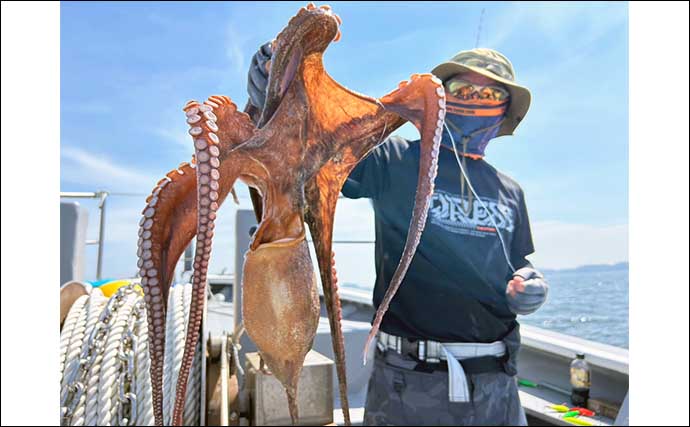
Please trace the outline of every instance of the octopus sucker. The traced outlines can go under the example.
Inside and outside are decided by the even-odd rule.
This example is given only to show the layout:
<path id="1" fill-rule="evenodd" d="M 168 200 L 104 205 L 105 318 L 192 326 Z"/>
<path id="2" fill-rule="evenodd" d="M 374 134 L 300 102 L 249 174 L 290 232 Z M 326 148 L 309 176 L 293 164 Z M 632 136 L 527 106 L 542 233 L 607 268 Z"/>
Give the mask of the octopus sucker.
<path id="1" fill-rule="evenodd" d="M 193 137 L 194 154 L 197 164 L 195 170 L 196 204 L 193 208 L 196 218 L 195 230 L 196 240 L 194 270 L 192 279 L 193 289 L 188 323 L 189 327 L 176 388 L 172 420 L 174 425 L 182 425 L 188 378 L 194 356 L 193 350 L 198 342 L 205 301 L 208 266 L 212 248 L 213 230 L 215 226 L 216 213 L 225 198 L 231 191 L 243 158 L 239 155 L 231 156 L 224 162 L 222 174 L 220 171 L 221 165 L 219 157 L 227 155 L 231 148 L 250 136 L 254 128 L 226 129 L 236 122 L 249 121 L 245 116 L 235 117 L 236 108 L 229 98 L 215 97 L 216 102 L 206 100 L 203 105 L 195 102 L 189 103 L 185 109 L 196 109 L 207 119 L 201 126 L 191 125 L 190 133 Z M 225 125 L 224 135 L 227 139 L 222 143 L 215 133 L 220 130 L 216 120 Z"/>
<path id="2" fill-rule="evenodd" d="M 165 326 L 165 303 L 174 272 L 174 266 L 185 248 L 196 234 L 197 222 L 197 167 L 185 162 L 172 170 L 158 182 L 146 200 L 138 230 L 137 266 L 140 270 L 149 319 L 149 335 L 151 343 L 151 361 L 152 395 L 156 425 L 162 425 L 162 378 Z M 246 115 L 237 114 L 232 119 L 238 126 L 228 126 L 224 134 L 224 144 L 230 147 L 248 138 L 254 128 Z M 213 186 L 215 193 L 212 197 L 221 203 L 230 191 L 235 199 L 234 190 L 224 181 L 220 180 Z M 187 116 L 198 113 L 203 113 L 196 102 L 189 102 L 186 111 Z M 222 110 L 237 110 L 228 98 L 224 101 L 226 108 L 218 107 Z M 210 153 L 217 157 L 221 155 L 221 150 L 212 149 Z M 208 176 L 221 177 L 216 169 Z M 218 207 L 217 202 L 209 203 L 210 207 Z M 220 142 L 212 135 L 209 139 Z M 215 213 L 209 217 L 215 218 Z"/>
<path id="3" fill-rule="evenodd" d="M 408 231 L 406 242 L 400 262 L 393 276 L 377 312 L 363 352 L 363 359 L 366 364 L 368 349 L 381 324 L 383 317 L 400 285 L 410 263 L 420 239 L 426 220 L 433 190 L 438 164 L 438 154 L 441 139 L 437 132 L 438 122 L 445 119 L 445 94 L 439 96 L 438 91 L 439 86 L 432 74 L 418 74 L 411 77 L 416 86 L 424 85 L 414 91 L 421 91 L 422 95 L 416 93 L 414 102 L 407 100 L 412 83 L 385 96 L 380 100 L 385 108 L 395 111 L 399 111 L 401 115 L 409 117 L 411 122 L 418 128 L 422 137 L 420 155 L 420 165 L 417 189 L 413 214 Z M 407 110 L 420 102 L 427 102 L 422 114 Z M 427 105 L 437 99 L 436 105 Z"/>
<path id="4" fill-rule="evenodd" d="M 161 291 L 145 293 L 148 309 L 156 314 L 153 324 L 164 315 L 164 300 L 171 282 L 168 265 L 175 262 L 192 237 L 197 236 L 188 336 L 176 390 L 173 423 L 180 426 L 185 402 L 186 383 L 197 341 L 205 297 L 205 286 L 217 211 L 237 179 L 250 186 L 255 213 L 259 222 L 245 257 L 243 283 L 244 304 L 242 308 L 247 333 L 256 344 L 262 359 L 285 388 L 293 424 L 298 422 L 297 400 L 298 380 L 305 356 L 311 347 L 318 323 L 319 304 L 314 271 L 304 237 L 307 223 L 313 237 L 331 331 L 343 412 L 346 424 L 350 424 L 341 311 L 332 242 L 334 216 L 338 195 L 350 171 L 392 132 L 410 120 L 420 132 L 421 142 L 417 191 L 402 257 L 376 316 L 368 341 L 372 340 L 416 250 L 425 223 L 436 174 L 441 129 L 445 115 L 445 95 L 438 79 L 429 74 L 416 74 L 379 100 L 347 89 L 331 78 L 323 67 L 323 52 L 340 34 L 340 18 L 327 7 L 317 7 L 311 3 L 297 12 L 275 39 L 264 109 L 249 107 L 241 113 L 228 97 L 216 94 L 204 102 L 189 101 L 183 108 L 194 148 L 195 167 L 185 166 L 159 183 L 154 206 L 149 198 L 140 226 L 142 239 L 139 250 L 141 274 L 149 281 L 145 287 Z M 162 328 L 154 327 L 150 335 L 156 359 L 162 357 Z M 160 402 L 160 382 L 154 377 L 154 403 Z M 151 246 L 144 249 L 143 233 L 150 229 Z M 156 423 L 161 423 L 161 409 L 155 407 Z M 152 363 L 152 376 L 162 365 Z"/>
<path id="5" fill-rule="evenodd" d="M 188 374 L 194 356 L 193 351 L 196 347 L 199 336 L 199 330 L 205 301 L 206 285 L 206 279 L 208 263 L 203 261 L 195 263 L 192 281 L 193 287 L 189 318 L 190 329 L 186 337 L 185 349 L 176 388 L 175 401 L 173 413 L 173 424 L 181 425 L 184 408 L 185 394 L 178 391 L 187 389 Z M 210 206 L 212 200 L 217 200 L 218 194 L 212 199 L 208 185 L 197 184 L 197 206 L 199 213 L 202 206 L 206 209 L 207 215 L 197 214 L 196 251 L 196 256 L 211 255 L 211 246 L 212 232 L 200 233 L 199 230 L 202 226 L 208 229 L 213 220 L 209 218 L 209 214 L 215 211 L 215 206 Z M 217 165 L 213 165 L 211 161 L 218 158 L 210 153 L 210 147 L 207 143 L 204 148 L 195 148 L 195 156 L 200 167 L 196 168 L 197 182 L 200 182 L 202 178 L 209 183 L 217 182 L 218 179 L 213 177 L 211 170 L 216 169 Z M 217 130 L 215 123 L 210 119 L 204 122 L 206 129 L 196 126 L 190 129 L 190 134 L 196 137 L 196 141 L 204 139 L 201 135 L 205 132 Z M 203 115 L 207 115 L 210 111 L 204 111 Z"/>
<path id="6" fill-rule="evenodd" d="M 180 244 L 179 249 L 175 249 L 175 242 L 188 236 L 191 241 L 193 230 L 189 226 L 185 229 L 184 224 L 175 228 L 175 234 L 171 234 L 171 229 L 180 224 L 169 214 L 179 207 L 189 205 L 192 201 L 185 201 L 186 195 L 192 193 L 196 184 L 192 173 L 182 175 L 177 174 L 174 179 L 167 176 L 158 182 L 152 193 L 146 200 L 147 204 L 142 211 L 137 252 L 139 272 L 142 278 L 141 282 L 147 303 L 148 317 L 152 321 L 148 323 L 150 337 L 164 336 L 165 301 L 167 301 L 167 292 L 174 270 L 174 264 L 185 247 Z M 151 362 L 152 398 L 155 418 L 162 417 L 162 377 L 164 346 L 164 341 L 151 339 Z M 180 169 L 192 172 L 188 165 L 181 165 Z M 154 246 L 161 249 L 156 251 L 152 252 Z"/>

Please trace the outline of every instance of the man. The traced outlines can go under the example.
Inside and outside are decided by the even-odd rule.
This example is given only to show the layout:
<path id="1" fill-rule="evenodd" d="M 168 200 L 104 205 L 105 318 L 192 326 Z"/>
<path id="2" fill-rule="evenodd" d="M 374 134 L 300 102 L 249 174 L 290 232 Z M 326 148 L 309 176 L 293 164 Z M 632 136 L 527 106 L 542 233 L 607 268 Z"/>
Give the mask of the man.
<path id="1" fill-rule="evenodd" d="M 374 369 L 369 383 L 364 420 L 364 425 L 526 425 L 525 414 L 520 404 L 515 376 L 520 337 L 516 314 L 531 314 L 544 303 L 549 287 L 525 257 L 534 251 L 524 195 L 517 183 L 483 160 L 487 143 L 496 136 L 511 135 L 528 110 L 530 99 L 529 90 L 515 83 L 513 66 L 505 56 L 491 49 L 475 49 L 459 53 L 449 61 L 436 66 L 431 72 L 444 82 L 447 110 L 434 193 L 427 223 L 412 263 L 383 320 L 378 338 Z M 346 198 L 372 198 L 376 229 L 375 262 L 377 275 L 373 298 L 375 308 L 380 304 L 402 253 L 414 202 L 419 164 L 420 142 L 393 136 L 378 147 L 353 170 L 341 191 Z M 250 69 L 248 90 L 251 104 L 262 109 L 267 75 L 265 65 L 270 58 L 270 44 L 265 44 L 255 56 Z"/>

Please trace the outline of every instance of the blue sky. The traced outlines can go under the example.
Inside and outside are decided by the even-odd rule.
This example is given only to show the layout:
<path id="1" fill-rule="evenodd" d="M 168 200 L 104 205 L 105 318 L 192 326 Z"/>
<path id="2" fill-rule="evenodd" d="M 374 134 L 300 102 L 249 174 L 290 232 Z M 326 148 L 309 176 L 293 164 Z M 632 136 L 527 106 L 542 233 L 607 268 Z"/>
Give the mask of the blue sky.
<path id="1" fill-rule="evenodd" d="M 494 140 L 487 150 L 487 160 L 518 181 L 525 191 L 537 250 L 532 260 L 543 267 L 564 268 L 590 263 L 607 263 L 627 260 L 628 188 L 628 8 L 626 3 L 399 3 L 329 3 L 343 20 L 341 41 L 330 46 L 323 61 L 331 76 L 348 87 L 371 96 L 382 96 L 414 73 L 427 71 L 460 50 L 475 47 L 480 13 L 485 9 L 479 45 L 502 51 L 514 64 L 518 81 L 532 90 L 532 108 L 514 136 Z M 193 154 L 181 107 L 190 99 L 203 99 L 212 94 L 226 94 L 242 108 L 246 101 L 246 74 L 251 57 L 260 44 L 273 38 L 305 2 L 255 3 L 239 2 L 61 3 L 61 190 L 148 193 L 160 177 Z M 136 269 L 136 227 L 144 197 L 113 196 L 108 203 L 105 273 L 110 276 L 132 275 Z M 373 239 L 373 217 L 366 201 L 342 201 L 338 209 L 335 237 Z M 233 206 L 222 207 L 211 270 L 233 269 Z M 372 264 L 370 270 L 352 273 L 351 281 L 364 281 L 373 270 L 373 253 L 359 246 L 336 248 L 341 257 Z M 90 237 L 95 237 L 97 218 L 93 203 L 84 203 L 90 210 Z M 416 131 L 408 124 L 398 132 L 416 138 Z M 246 198 L 241 207 L 250 207 Z"/>

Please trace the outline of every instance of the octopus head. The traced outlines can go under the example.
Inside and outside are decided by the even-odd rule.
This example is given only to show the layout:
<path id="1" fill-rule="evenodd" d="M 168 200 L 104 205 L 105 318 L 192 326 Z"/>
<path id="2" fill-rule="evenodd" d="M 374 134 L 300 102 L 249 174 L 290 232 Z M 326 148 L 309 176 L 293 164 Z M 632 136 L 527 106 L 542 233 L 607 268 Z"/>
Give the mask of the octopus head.
<path id="1" fill-rule="evenodd" d="M 341 19 L 327 6 L 316 7 L 313 3 L 309 3 L 306 7 L 302 7 L 295 16 L 291 18 L 288 24 L 278 35 L 273 44 L 273 55 L 271 61 L 267 91 L 267 100 L 262 117 L 259 121 L 258 125 L 259 129 L 269 120 L 297 75 L 303 62 L 308 59 L 313 58 L 318 60 L 331 42 L 339 40 Z"/>
<path id="2" fill-rule="evenodd" d="M 338 41 L 340 37 L 340 32 L 339 28 L 341 21 L 339 17 L 331 11 L 330 6 L 324 5 L 317 8 L 313 3 L 309 3 L 306 7 L 302 7 L 294 17 L 289 22 L 286 28 L 277 36 L 275 50 L 279 50 L 281 47 L 294 46 L 299 46 L 303 54 L 306 56 L 313 53 L 323 53 L 329 44 L 333 41 Z"/>

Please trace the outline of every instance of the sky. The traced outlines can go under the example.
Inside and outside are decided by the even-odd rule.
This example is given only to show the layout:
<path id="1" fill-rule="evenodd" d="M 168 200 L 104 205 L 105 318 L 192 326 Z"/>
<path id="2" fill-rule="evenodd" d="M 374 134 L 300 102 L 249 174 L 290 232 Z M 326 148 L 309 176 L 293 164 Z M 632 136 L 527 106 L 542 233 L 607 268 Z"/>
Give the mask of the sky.
<path id="1" fill-rule="evenodd" d="M 518 82 L 532 90 L 531 108 L 514 136 L 495 139 L 487 148 L 487 161 L 516 180 L 525 192 L 537 252 L 530 259 L 540 268 L 571 268 L 581 265 L 619 262 L 628 260 L 628 7 L 626 3 L 502 3 L 392 2 L 368 3 L 328 2 L 343 20 L 341 41 L 330 45 L 324 57 L 325 68 L 337 81 L 358 92 L 380 98 L 414 73 L 427 72 L 459 51 L 479 46 L 497 49 L 513 61 Z M 191 158 L 193 150 L 182 108 L 189 99 L 202 100 L 213 94 L 227 94 L 239 107 L 245 106 L 247 71 L 252 55 L 261 44 L 272 39 L 305 2 L 254 3 L 248 2 L 82 2 L 61 2 L 61 183 L 61 191 L 108 191 L 104 261 L 105 277 L 132 276 L 136 271 L 137 225 L 146 195 L 166 172 Z M 373 213 L 367 200 L 340 200 L 336 216 L 335 239 L 373 240 Z M 373 282 L 373 246 L 336 244 L 341 281 Z M 210 272 L 234 271 L 234 206 L 228 202 L 220 209 Z M 97 238 L 98 214 L 95 202 L 81 201 L 89 211 L 89 238 Z M 95 278 L 95 247 L 88 247 L 87 279 Z M 417 139 L 415 128 L 407 124 L 396 133 Z M 243 210 L 251 207 L 246 188 L 239 188 Z"/>

